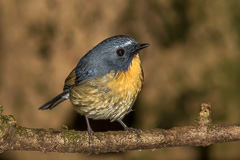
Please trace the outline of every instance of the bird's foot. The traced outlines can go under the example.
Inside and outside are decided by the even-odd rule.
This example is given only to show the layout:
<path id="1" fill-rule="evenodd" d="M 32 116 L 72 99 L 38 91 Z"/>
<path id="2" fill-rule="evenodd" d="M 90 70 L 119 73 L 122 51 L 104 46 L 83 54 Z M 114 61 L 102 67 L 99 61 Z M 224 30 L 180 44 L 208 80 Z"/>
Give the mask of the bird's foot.
<path id="1" fill-rule="evenodd" d="M 141 132 L 142 134 L 142 130 L 141 129 L 131 128 L 133 127 L 128 127 L 122 120 L 118 120 L 118 121 L 123 127 L 125 131 L 134 132 L 136 133 L 137 137 L 137 142 L 140 142 L 141 141 L 140 136 Z"/>
<path id="2" fill-rule="evenodd" d="M 94 135 L 100 142 L 101 140 L 101 139 L 98 134 L 93 131 L 92 129 L 88 129 L 89 142 L 89 146 L 95 147 L 94 146 Z"/>
<path id="3" fill-rule="evenodd" d="M 89 147 L 91 144 L 93 148 L 94 146 L 94 140 L 93 136 L 97 137 L 101 143 L 101 140 L 98 134 L 93 131 L 91 127 L 87 116 L 85 114 L 85 116 L 87 124 L 88 129 L 87 127 L 88 130 L 89 142 Z"/>
<path id="4" fill-rule="evenodd" d="M 135 132 L 137 136 L 137 141 L 139 144 L 140 140 L 141 142 L 140 135 L 142 132 L 142 130 L 140 129 L 138 129 L 130 127 L 128 127 L 124 128 L 125 131 L 134 132 Z"/>

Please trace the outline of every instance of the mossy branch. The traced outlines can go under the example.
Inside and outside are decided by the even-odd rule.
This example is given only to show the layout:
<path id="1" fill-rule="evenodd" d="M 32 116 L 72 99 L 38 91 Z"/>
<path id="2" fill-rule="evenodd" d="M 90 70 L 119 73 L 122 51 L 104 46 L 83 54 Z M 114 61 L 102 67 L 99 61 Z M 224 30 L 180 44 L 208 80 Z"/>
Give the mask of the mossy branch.
<path id="1" fill-rule="evenodd" d="M 211 106 L 208 104 L 202 104 L 200 111 L 199 116 L 194 125 L 181 127 L 176 127 L 167 130 L 159 129 L 143 130 L 140 134 L 140 140 L 139 142 L 135 132 L 121 131 L 97 132 L 102 141 L 100 141 L 94 136 L 94 148 L 89 144 L 88 133 L 84 131 L 84 132 L 69 130 L 66 128 L 60 131 L 56 131 L 52 129 L 40 129 L 28 128 L 19 126 L 11 115 L 2 115 L 3 108 L 0 105 L 0 152 L 18 150 L 33 151 L 50 152 L 83 153 L 91 154 L 92 153 L 97 153 L 116 152 L 134 150 L 156 149 L 161 148 L 181 146 L 207 146 L 212 144 L 236 141 L 240 141 L 240 125 L 233 125 L 229 124 L 225 125 L 217 124 L 213 124 L 210 116 L 211 112 Z"/>

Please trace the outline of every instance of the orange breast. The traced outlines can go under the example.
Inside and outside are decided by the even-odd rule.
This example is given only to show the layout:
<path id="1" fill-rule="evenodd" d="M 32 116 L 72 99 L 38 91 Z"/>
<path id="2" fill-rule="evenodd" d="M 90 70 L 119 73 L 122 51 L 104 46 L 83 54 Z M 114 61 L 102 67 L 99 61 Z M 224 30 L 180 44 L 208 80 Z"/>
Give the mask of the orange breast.
<path id="1" fill-rule="evenodd" d="M 118 92 L 126 91 L 133 92 L 133 94 L 138 92 L 141 90 L 143 82 L 143 76 L 141 64 L 140 60 L 139 55 L 136 55 L 133 59 L 128 69 L 128 71 L 124 72 L 118 73 L 112 81 L 108 83 L 108 87 Z"/>
<path id="2" fill-rule="evenodd" d="M 83 115 L 87 115 L 89 118 L 98 119 L 109 119 L 113 121 L 123 118 L 127 113 L 131 111 L 132 106 L 136 99 L 138 94 L 141 90 L 143 82 L 143 75 L 139 55 L 136 55 L 133 59 L 128 69 L 129 71 L 116 73 L 113 71 L 103 77 L 92 80 L 86 81 L 80 85 L 73 86 L 70 91 L 70 99 L 73 104 L 78 112 Z"/>

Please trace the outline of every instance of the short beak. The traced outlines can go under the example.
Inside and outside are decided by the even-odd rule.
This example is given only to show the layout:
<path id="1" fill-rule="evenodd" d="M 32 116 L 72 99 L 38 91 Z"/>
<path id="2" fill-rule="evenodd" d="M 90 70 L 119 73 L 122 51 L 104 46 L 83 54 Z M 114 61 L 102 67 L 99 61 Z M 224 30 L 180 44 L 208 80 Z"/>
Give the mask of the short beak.
<path id="1" fill-rule="evenodd" d="M 135 49 L 136 49 L 136 51 L 142 50 L 143 49 L 149 46 L 151 44 L 145 43 L 141 44 L 138 44 Z"/>

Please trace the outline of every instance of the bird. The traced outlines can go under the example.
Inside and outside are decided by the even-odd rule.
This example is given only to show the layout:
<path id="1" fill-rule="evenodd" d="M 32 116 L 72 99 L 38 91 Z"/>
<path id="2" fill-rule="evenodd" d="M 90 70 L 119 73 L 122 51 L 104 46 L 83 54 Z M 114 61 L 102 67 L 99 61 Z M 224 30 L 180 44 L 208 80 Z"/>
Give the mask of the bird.
<path id="1" fill-rule="evenodd" d="M 138 95 L 142 88 L 144 76 L 140 58 L 139 55 L 139 51 L 151 45 L 147 43 L 139 43 L 131 37 L 124 35 L 116 35 L 102 41 L 85 54 L 79 61 L 75 68 L 73 69 L 65 80 L 63 92 L 37 109 L 42 110 L 50 110 L 54 108 L 59 104 L 68 99 L 69 99 L 77 112 L 81 115 L 85 116 L 89 139 L 89 146 L 93 141 L 95 136 L 100 140 L 99 136 L 92 130 L 89 122 L 89 118 L 99 120 L 109 119 L 111 122 L 118 121 L 123 126 L 124 130 L 129 130 L 134 129 L 127 126 L 122 120 L 132 109 L 132 107 Z"/>

